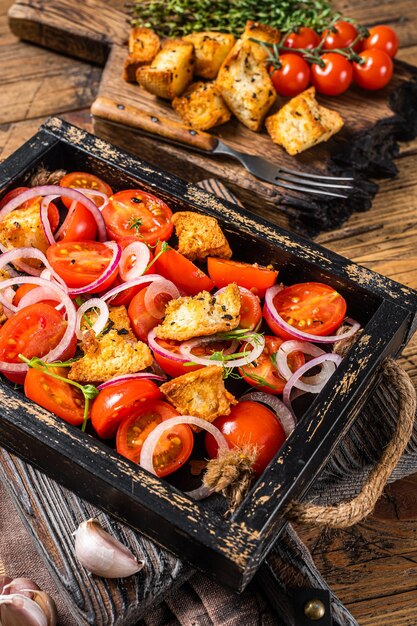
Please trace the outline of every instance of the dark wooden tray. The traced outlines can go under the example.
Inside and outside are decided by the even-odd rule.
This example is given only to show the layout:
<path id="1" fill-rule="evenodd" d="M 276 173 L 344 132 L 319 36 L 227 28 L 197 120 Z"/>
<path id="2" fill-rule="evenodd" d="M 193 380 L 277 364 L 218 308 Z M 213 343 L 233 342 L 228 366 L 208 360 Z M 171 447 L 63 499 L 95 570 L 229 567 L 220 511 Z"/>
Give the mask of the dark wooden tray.
<path id="1" fill-rule="evenodd" d="M 279 267 L 281 279 L 287 283 L 315 280 L 331 284 L 347 298 L 350 314 L 364 324 L 364 331 L 323 391 L 307 410 L 293 434 L 234 515 L 228 521 L 207 502 L 194 502 L 170 485 L 148 474 L 107 447 L 26 400 L 21 393 L 5 382 L 0 385 L 0 399 L 3 409 L 0 425 L 0 440 L 2 445 L 44 471 L 57 481 L 174 552 L 190 563 L 236 589 L 243 589 L 258 568 L 285 523 L 282 511 L 290 499 L 302 497 L 341 437 L 346 431 L 377 380 L 381 362 L 386 356 L 398 354 L 415 328 L 417 305 L 415 292 L 274 226 L 194 186 L 155 168 L 61 120 L 53 117 L 40 132 L 0 166 L 0 189 L 3 193 L 13 186 L 20 185 L 42 164 L 52 169 L 59 167 L 94 172 L 108 181 L 115 190 L 138 185 L 146 190 L 156 191 L 175 210 L 193 209 L 213 215 L 220 220 L 237 258 L 249 262 L 272 263 Z"/>
<path id="2" fill-rule="evenodd" d="M 331 140 L 295 157 L 291 157 L 271 140 L 266 132 L 254 133 L 234 120 L 211 131 L 237 149 L 260 155 L 281 166 L 314 171 L 335 172 L 353 171 L 357 177 L 355 194 L 347 200 L 291 192 L 259 180 L 247 173 L 241 165 L 225 157 L 212 158 L 163 143 L 157 139 L 139 137 L 127 128 L 120 128 L 98 117 L 93 124 L 95 133 L 118 146 L 136 154 L 156 166 L 171 172 L 178 170 L 178 158 L 182 162 L 186 178 L 194 182 L 212 176 L 226 184 L 248 209 L 285 227 L 290 223 L 291 227 L 301 233 L 313 236 L 322 230 L 336 228 L 354 212 L 369 209 L 378 187 L 371 179 L 395 176 L 397 170 L 393 160 L 397 153 L 397 140 L 411 139 L 417 131 L 417 68 L 396 61 L 394 78 L 384 90 L 370 93 L 353 87 L 337 98 L 319 98 L 323 104 L 339 111 L 346 123 L 341 133 Z M 122 80 L 123 61 L 127 53 L 126 43 L 129 27 L 127 14 L 102 0 L 36 0 L 17 0 L 8 11 L 11 30 L 21 38 L 61 52 L 105 66 L 98 94 L 125 104 L 130 104 L 154 114 L 181 121 L 168 103 L 151 95 L 137 85 L 129 84 Z M 378 10 L 374 5 L 365 19 L 362 10 L 357 18 L 361 21 L 377 18 Z M 340 0 L 336 0 L 335 7 L 343 12 L 347 9 Z"/>

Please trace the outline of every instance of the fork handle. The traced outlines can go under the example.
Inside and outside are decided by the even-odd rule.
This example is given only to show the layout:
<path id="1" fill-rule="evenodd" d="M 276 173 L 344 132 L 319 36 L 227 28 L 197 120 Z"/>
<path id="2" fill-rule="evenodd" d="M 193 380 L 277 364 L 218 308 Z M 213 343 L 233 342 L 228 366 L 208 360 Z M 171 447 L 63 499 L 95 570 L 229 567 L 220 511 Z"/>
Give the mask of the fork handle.
<path id="1" fill-rule="evenodd" d="M 101 118 L 108 121 L 135 129 L 151 135 L 156 135 L 167 141 L 189 146 L 194 149 L 206 152 L 213 152 L 219 142 L 215 137 L 207 133 L 186 127 L 165 117 L 155 115 L 128 104 L 115 101 L 107 97 L 99 96 L 94 102 L 91 108 L 91 112 L 94 117 Z"/>

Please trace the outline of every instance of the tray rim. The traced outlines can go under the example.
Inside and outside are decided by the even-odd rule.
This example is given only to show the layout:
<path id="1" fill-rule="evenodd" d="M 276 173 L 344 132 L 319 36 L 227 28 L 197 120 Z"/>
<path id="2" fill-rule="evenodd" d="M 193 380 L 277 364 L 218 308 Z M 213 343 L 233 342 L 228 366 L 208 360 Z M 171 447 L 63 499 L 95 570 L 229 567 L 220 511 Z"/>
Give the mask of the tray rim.
<path id="1" fill-rule="evenodd" d="M 381 304 L 362 335 L 325 389 L 337 399 L 342 395 L 352 394 L 352 401 L 364 393 L 364 388 L 377 373 L 381 359 L 388 354 L 399 352 L 416 325 L 417 294 L 412 290 L 360 266 L 298 236 L 290 233 L 236 206 L 176 177 L 156 169 L 137 158 L 58 118 L 50 118 L 38 133 L 0 166 L 0 188 L 11 185 L 33 162 L 33 155 L 42 156 L 61 141 L 137 178 L 152 187 L 171 195 L 181 193 L 181 199 L 198 209 L 232 223 L 242 232 L 250 235 L 255 227 L 258 236 L 279 247 L 289 246 L 305 261 L 317 265 L 318 259 L 336 276 L 381 297 Z M 100 442 L 86 440 L 86 436 L 39 407 L 32 406 L 17 392 L 5 394 L 1 385 L 0 395 L 6 408 L 4 417 L 8 422 L 9 434 L 1 419 L 0 436 L 4 446 L 19 454 L 17 442 L 18 432 L 23 433 L 28 445 L 39 439 L 39 421 L 42 426 L 43 446 L 51 454 L 55 452 L 52 440 L 47 442 L 52 424 L 56 438 L 71 443 L 70 448 L 80 446 L 85 453 L 101 456 L 109 474 L 105 481 L 114 490 L 116 481 L 131 480 L 130 491 L 125 484 L 122 491 L 125 497 L 143 499 L 137 506 L 153 511 L 163 503 L 164 521 L 177 529 L 176 541 L 179 545 L 181 532 L 193 538 L 183 555 L 195 566 L 201 566 L 199 548 L 203 543 L 211 558 L 207 569 L 234 588 L 241 589 L 247 584 L 286 521 L 278 518 L 277 507 L 271 496 L 271 484 L 285 457 L 292 459 L 290 440 L 229 522 L 205 508 L 202 503 L 193 502 L 178 491 L 125 460 Z M 316 410 L 316 433 L 320 434 L 328 427 L 335 412 L 334 398 L 324 408 L 317 407 L 318 400 L 312 404 L 302 420 L 307 421 Z M 110 512 L 132 526 L 132 521 L 124 518 L 118 502 L 112 502 Z M 77 460 L 80 470 L 91 474 L 95 469 L 80 456 Z M 336 441 L 326 436 L 327 455 L 344 433 L 339 427 Z M 20 455 L 46 472 L 44 463 L 20 451 Z M 378 326 L 391 322 L 390 339 L 378 332 Z M 13 421 L 13 412 L 20 408 L 29 420 Z M 139 529 L 157 542 L 161 542 L 160 532 Z M 365 359 L 368 342 L 377 340 L 373 354 Z M 267 518 L 267 524 L 259 524 L 258 515 L 261 508 L 261 503 Z M 362 359 L 364 378 L 358 381 L 358 360 Z M 295 484 L 287 491 L 286 498 L 281 498 L 281 506 L 296 489 Z M 306 491 L 308 484 L 301 488 L 299 483 L 298 496 Z M 219 576 L 218 565 L 225 567 L 224 575 Z M 338 419 L 337 426 L 346 412 L 346 408 Z M 354 419 L 352 413 L 344 428 Z M 107 467 L 104 460 L 111 461 L 112 467 Z M 91 500 L 91 494 L 79 494 Z M 107 503 L 93 502 L 102 507 Z M 287 488 L 292 479 L 287 476 Z M 87 141 L 89 145 L 88 151 L 83 144 Z M 162 541 L 167 549 L 173 548 Z M 321 410 L 325 410 L 320 423 Z M 137 485 L 138 473 L 141 484 Z M 60 476 L 53 475 L 60 482 Z"/>

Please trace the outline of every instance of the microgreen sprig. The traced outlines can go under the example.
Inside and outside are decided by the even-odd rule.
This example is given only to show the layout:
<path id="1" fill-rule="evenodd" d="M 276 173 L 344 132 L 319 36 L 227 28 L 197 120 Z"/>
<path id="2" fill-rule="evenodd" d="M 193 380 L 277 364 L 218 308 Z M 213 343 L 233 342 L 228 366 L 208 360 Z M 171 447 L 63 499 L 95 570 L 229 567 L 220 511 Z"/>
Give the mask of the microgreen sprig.
<path id="1" fill-rule="evenodd" d="M 161 249 L 150 262 L 146 267 L 143 273 L 144 274 L 146 273 L 155 262 L 163 253 L 167 251 L 169 246 L 168 245 L 166 241 L 163 241 L 161 245 Z"/>
<path id="2" fill-rule="evenodd" d="M 73 386 L 80 390 L 83 395 L 85 403 L 84 408 L 83 422 L 81 430 L 84 432 L 86 427 L 89 411 L 90 400 L 95 399 L 99 393 L 99 391 L 95 386 L 90 384 L 84 385 L 59 375 L 54 372 L 50 371 L 50 368 L 61 367 L 70 367 L 78 359 L 70 359 L 66 361 L 58 361 L 51 363 L 47 363 L 43 361 L 38 357 L 32 357 L 31 359 L 27 359 L 23 354 L 18 354 L 19 358 L 31 368 L 35 369 L 44 373 L 51 377 Z"/>

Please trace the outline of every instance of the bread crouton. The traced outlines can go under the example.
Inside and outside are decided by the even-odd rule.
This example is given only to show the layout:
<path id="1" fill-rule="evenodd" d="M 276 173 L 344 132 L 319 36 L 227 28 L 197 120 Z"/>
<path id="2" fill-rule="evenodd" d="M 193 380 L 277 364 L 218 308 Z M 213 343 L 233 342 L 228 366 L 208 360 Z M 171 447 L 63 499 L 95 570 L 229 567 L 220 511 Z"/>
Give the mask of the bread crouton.
<path id="1" fill-rule="evenodd" d="M 138 69 L 143 66 L 151 63 L 158 52 L 160 48 L 160 38 L 154 31 L 148 28 L 136 27 L 131 30 L 129 38 L 129 53 L 125 60 L 123 70 L 123 79 L 128 82 L 136 82 L 136 74 Z"/>
<path id="2" fill-rule="evenodd" d="M 199 417 L 209 422 L 213 422 L 218 416 L 230 414 L 230 405 L 238 403 L 235 397 L 225 389 L 223 377 L 223 367 L 214 365 L 205 367 L 199 370 L 185 374 L 163 384 L 160 389 L 170 403 L 174 405 L 180 414 Z M 201 430 L 195 427 L 191 427 L 195 430 Z"/>
<path id="3" fill-rule="evenodd" d="M 183 211 L 174 213 L 172 219 L 178 239 L 178 251 L 189 259 L 193 261 L 197 259 L 202 260 L 210 256 L 214 256 L 227 259 L 231 259 L 232 251 L 216 219 L 212 217 L 189 211 Z"/>
<path id="4" fill-rule="evenodd" d="M 336 112 L 319 105 L 315 97 L 315 88 L 311 87 L 290 100 L 276 114 L 269 116 L 266 120 L 266 128 L 274 142 L 284 147 L 290 155 L 296 155 L 319 143 L 327 140 L 341 129 L 344 123 L 342 117 Z"/>
<path id="5" fill-rule="evenodd" d="M 252 44 L 248 41 L 240 40 L 230 52 L 220 69 L 216 82 L 227 105 L 238 119 L 251 130 L 257 131 L 261 129 L 263 120 L 276 98 L 276 92 L 266 68 L 259 60 L 254 52 Z"/>
<path id="6" fill-rule="evenodd" d="M 183 37 L 184 40 L 190 42 L 194 45 L 196 60 L 194 74 L 205 79 L 215 79 L 222 63 L 233 46 L 235 42 L 235 38 L 232 34 L 210 31 L 192 33 Z"/>
<path id="7" fill-rule="evenodd" d="M 0 222 L 0 242 L 7 248 L 32 247 L 37 248 L 45 253 L 49 245 L 44 232 L 40 217 L 40 209 L 41 197 L 38 200 L 30 202 L 28 206 L 23 208 L 18 208 L 6 215 Z M 24 262 L 33 267 L 39 268 L 42 265 L 40 261 L 33 259 L 29 259 Z"/>
<path id="8" fill-rule="evenodd" d="M 106 381 L 117 375 L 139 372 L 153 364 L 153 357 L 147 345 L 137 340 L 131 329 L 127 309 L 123 306 L 109 308 L 109 322 L 103 332 L 96 336 L 93 330 L 87 330 L 84 334 L 81 347 L 85 355 L 72 365 L 68 375 L 69 379 L 84 383 L 97 383 Z"/>
<path id="9" fill-rule="evenodd" d="M 0 282 L 1 282 L 10 278 L 10 275 L 8 271 L 4 269 L 0 269 Z M 7 316 L 5 315 L 3 306 L 0 302 L 0 324 L 2 324 L 7 320 Z"/>
<path id="10" fill-rule="evenodd" d="M 220 332 L 232 330 L 238 326 L 240 321 L 241 296 L 238 286 L 233 283 L 225 288 L 223 292 L 215 296 L 206 291 L 201 292 L 195 296 L 185 296 L 168 302 L 165 311 L 165 317 L 162 323 L 154 329 L 157 338 L 182 341 L 196 337 L 214 334 Z"/>
<path id="11" fill-rule="evenodd" d="M 162 98 L 171 99 L 182 94 L 191 82 L 193 77 L 194 65 L 195 57 L 193 44 L 180 39 L 174 39 L 172 40 L 166 40 L 150 66 L 139 68 L 136 75 L 137 80 L 142 87 L 151 93 Z"/>
<path id="12" fill-rule="evenodd" d="M 265 61 L 268 57 L 268 51 L 261 45 L 249 40 L 254 39 L 270 44 L 278 44 L 280 40 L 281 35 L 280 31 L 268 25 L 252 21 L 248 21 L 245 26 L 245 29 L 241 37 L 242 40 L 249 41 L 252 45 L 252 50 L 259 62 Z"/>
<path id="13" fill-rule="evenodd" d="M 222 97 L 218 86 L 214 83 L 197 82 L 189 86 L 182 96 L 175 98 L 172 102 L 173 107 L 181 117 L 185 123 L 197 130 L 205 130 L 224 123 L 230 120 L 231 114 Z"/>

